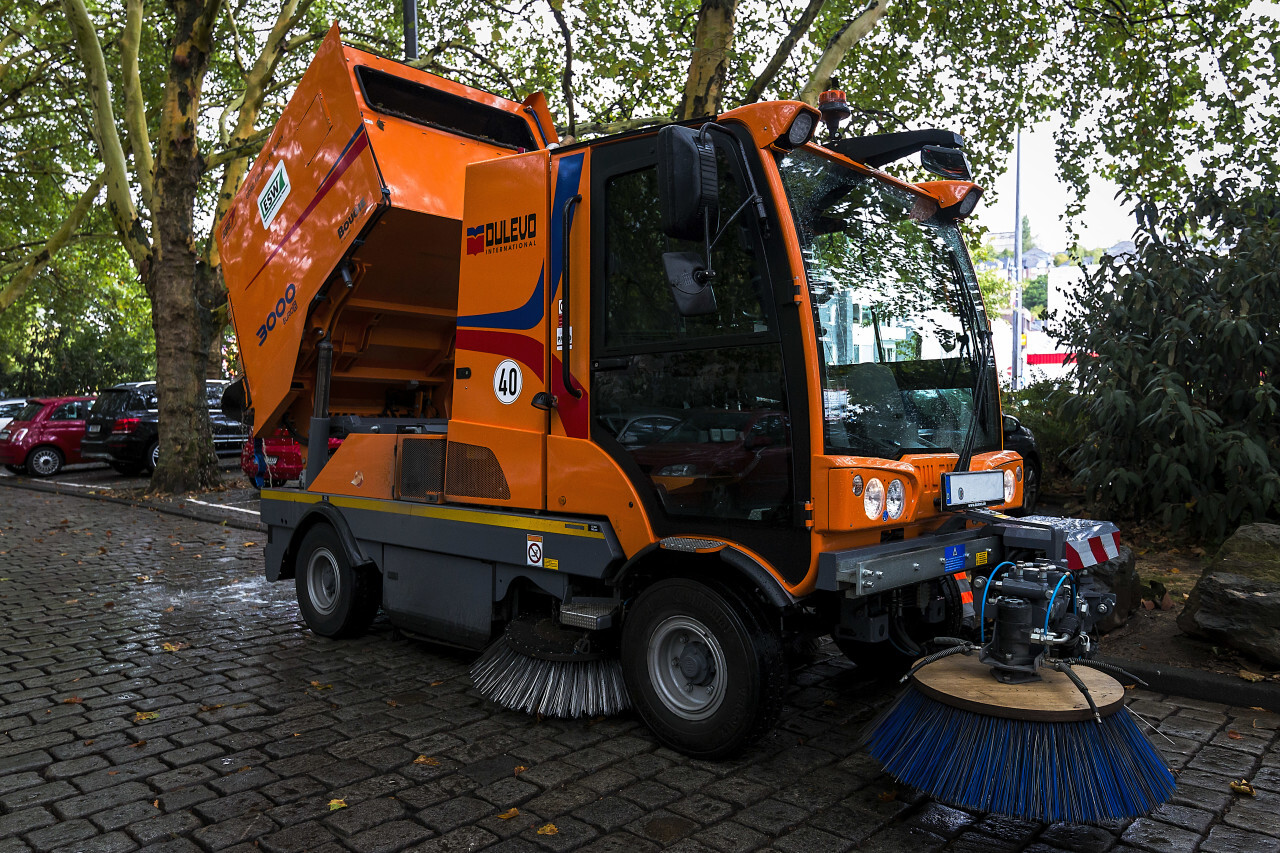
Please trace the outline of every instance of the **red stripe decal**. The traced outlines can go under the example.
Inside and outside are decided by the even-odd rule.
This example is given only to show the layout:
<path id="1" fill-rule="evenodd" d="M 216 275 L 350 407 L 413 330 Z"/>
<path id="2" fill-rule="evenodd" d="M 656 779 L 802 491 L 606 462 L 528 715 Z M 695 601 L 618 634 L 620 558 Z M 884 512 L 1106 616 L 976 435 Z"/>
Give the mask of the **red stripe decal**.
<path id="1" fill-rule="evenodd" d="M 316 195 L 280 240 L 251 281 L 255 280 L 320 202 L 357 158 L 368 146 L 368 136 L 362 127 L 353 143 L 331 170 L 329 174 L 317 190 Z"/>
<path id="2" fill-rule="evenodd" d="M 1068 544 L 1066 551 L 1068 569 L 1074 571 L 1078 570 L 1084 567 L 1079 554 L 1073 545 Z"/>
<path id="3" fill-rule="evenodd" d="M 589 436 L 588 409 L 589 396 L 585 391 L 581 397 L 577 398 L 567 392 L 563 386 L 561 360 L 552 354 L 552 378 L 553 392 L 557 398 L 557 412 L 568 437 L 583 439 Z M 583 385 L 577 377 L 570 375 L 575 387 L 583 391 Z"/>
<path id="4" fill-rule="evenodd" d="M 1095 559 L 1099 564 L 1107 562 L 1109 558 L 1104 547 L 1101 537 L 1093 537 L 1088 540 L 1088 546 Z"/>
<path id="5" fill-rule="evenodd" d="M 462 328 L 458 328 L 456 335 L 456 349 L 491 354 L 514 359 L 521 362 L 534 372 L 541 383 L 544 378 L 544 349 L 541 343 L 525 335 L 507 332 Z"/>

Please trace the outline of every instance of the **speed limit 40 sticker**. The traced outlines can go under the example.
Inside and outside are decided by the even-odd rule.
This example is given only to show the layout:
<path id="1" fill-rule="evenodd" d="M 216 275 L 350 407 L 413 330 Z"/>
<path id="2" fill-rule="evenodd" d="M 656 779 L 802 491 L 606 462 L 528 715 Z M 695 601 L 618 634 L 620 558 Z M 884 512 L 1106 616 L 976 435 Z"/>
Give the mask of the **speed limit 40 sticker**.
<path id="1" fill-rule="evenodd" d="M 499 364 L 494 373 L 493 384 L 495 396 L 503 404 L 512 404 L 519 398 L 523 383 L 522 371 L 515 361 L 506 359 Z"/>

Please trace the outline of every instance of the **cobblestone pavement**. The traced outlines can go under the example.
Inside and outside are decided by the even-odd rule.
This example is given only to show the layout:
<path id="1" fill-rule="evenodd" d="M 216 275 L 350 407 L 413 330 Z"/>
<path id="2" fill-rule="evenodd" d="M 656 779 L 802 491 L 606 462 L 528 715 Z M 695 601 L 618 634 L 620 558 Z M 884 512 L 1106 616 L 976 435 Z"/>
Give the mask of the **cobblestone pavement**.
<path id="1" fill-rule="evenodd" d="M 0 851 L 358 851 L 740 851 L 1087 851 L 1246 853 L 1280 851 L 1280 716 L 1142 693 L 1132 703 L 1173 740 L 1159 742 L 1181 775 L 1176 799 L 1150 817 L 1115 827 L 1046 826 L 958 811 L 900 789 L 855 745 L 859 731 L 887 692 L 858 682 L 850 665 L 828 657 L 800 673 L 779 728 L 741 759 L 721 763 L 693 761 L 659 746 L 632 716 L 586 722 L 541 721 L 496 709 L 472 692 L 466 670 L 471 656 L 400 638 L 382 621 L 361 641 L 332 642 L 311 635 L 299 622 L 291 584 L 266 585 L 255 533 L 91 499 L 0 486 Z M 1253 778 L 1257 799 L 1232 795 L 1229 780 Z"/>

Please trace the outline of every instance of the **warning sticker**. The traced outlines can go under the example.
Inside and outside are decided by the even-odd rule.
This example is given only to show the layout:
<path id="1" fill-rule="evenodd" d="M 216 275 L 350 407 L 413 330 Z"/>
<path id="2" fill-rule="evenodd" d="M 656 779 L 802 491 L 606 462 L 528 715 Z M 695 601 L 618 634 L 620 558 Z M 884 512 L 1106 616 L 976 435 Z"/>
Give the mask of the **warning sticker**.
<path id="1" fill-rule="evenodd" d="M 527 565 L 538 567 L 543 567 L 543 536 L 530 534 L 527 537 L 526 551 Z"/>
<path id="2" fill-rule="evenodd" d="M 961 571 L 965 568 L 966 562 L 966 548 L 964 543 L 956 545 L 948 546 L 944 549 L 944 569 L 946 573 L 951 573 Z"/>

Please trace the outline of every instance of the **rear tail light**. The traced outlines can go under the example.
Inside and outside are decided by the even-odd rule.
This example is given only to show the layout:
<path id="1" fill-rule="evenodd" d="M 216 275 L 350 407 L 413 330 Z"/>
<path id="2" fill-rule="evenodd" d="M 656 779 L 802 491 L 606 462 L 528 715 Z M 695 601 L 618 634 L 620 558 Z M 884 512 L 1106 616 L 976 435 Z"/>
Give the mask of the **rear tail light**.
<path id="1" fill-rule="evenodd" d="M 140 422 L 140 418 L 123 418 L 117 420 L 111 430 L 112 434 L 129 434 L 136 430 Z"/>

